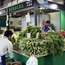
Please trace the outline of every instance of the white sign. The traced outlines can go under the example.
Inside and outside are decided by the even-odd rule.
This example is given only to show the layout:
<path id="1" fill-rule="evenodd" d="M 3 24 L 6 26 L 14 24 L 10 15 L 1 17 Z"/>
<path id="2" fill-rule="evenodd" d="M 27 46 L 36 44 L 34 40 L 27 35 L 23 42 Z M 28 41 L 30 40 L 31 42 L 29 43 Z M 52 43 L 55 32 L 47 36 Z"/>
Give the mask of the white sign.
<path id="1" fill-rule="evenodd" d="M 27 38 L 31 38 L 31 33 L 27 33 Z"/>

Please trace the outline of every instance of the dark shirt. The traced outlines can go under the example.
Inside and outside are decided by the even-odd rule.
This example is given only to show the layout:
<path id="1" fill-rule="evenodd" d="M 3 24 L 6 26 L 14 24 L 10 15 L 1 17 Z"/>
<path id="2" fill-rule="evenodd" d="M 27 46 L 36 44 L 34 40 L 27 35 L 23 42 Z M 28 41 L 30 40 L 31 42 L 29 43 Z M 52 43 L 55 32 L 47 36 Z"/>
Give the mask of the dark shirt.
<path id="1" fill-rule="evenodd" d="M 49 26 L 44 26 L 44 32 L 48 32 L 50 30 Z"/>

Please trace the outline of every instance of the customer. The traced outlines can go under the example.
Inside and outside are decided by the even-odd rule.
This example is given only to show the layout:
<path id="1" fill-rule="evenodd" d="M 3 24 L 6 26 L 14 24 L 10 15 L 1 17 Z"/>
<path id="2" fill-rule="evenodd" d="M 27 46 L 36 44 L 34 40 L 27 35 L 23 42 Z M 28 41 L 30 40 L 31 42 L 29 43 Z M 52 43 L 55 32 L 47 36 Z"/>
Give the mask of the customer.
<path id="1" fill-rule="evenodd" d="M 51 32 L 51 26 L 49 25 L 51 25 L 49 20 L 48 19 L 45 23 L 43 28 L 44 32 Z"/>
<path id="2" fill-rule="evenodd" d="M 9 40 L 11 37 L 13 33 L 11 32 L 13 31 L 8 30 L 6 31 L 5 31 L 4 35 L 1 39 L 0 37 L 0 51 L 1 63 L 2 65 L 6 65 L 6 60 L 5 55 L 9 52 L 10 54 L 13 50 L 13 46 L 11 42 Z"/>

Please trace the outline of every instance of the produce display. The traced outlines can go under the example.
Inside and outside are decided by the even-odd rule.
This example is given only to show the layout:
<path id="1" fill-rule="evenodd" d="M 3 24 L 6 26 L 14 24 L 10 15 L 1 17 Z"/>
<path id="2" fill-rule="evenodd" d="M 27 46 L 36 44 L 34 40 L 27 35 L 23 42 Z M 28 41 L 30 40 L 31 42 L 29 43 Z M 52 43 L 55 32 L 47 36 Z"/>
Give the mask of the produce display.
<path id="1" fill-rule="evenodd" d="M 30 26 L 28 27 L 27 28 L 27 29 L 23 31 L 19 34 L 19 40 L 23 38 L 26 38 L 27 37 L 27 33 L 31 33 L 31 38 L 36 38 L 36 35 L 38 31 L 40 33 L 41 32 L 41 28 L 39 27 L 34 27 Z"/>
<path id="2" fill-rule="evenodd" d="M 65 32 L 64 32 L 59 33 L 63 36 L 64 36 L 65 39 Z"/>
<path id="3" fill-rule="evenodd" d="M 64 46 L 64 37 L 63 37 L 59 34 L 55 32 L 51 32 L 49 33 L 42 34 L 41 33 L 40 38 L 46 40 L 47 44 L 46 42 L 46 46 L 48 54 L 57 55 L 58 54 L 62 54 Z"/>
<path id="4" fill-rule="evenodd" d="M 58 53 L 59 55 L 63 53 L 63 48 L 64 48 L 64 40 L 63 40 L 63 37 L 59 34 L 55 32 L 49 32 L 49 33 L 40 33 L 38 38 L 31 38 L 29 39 L 29 38 L 25 38 L 23 37 L 22 39 L 21 36 L 18 39 L 17 43 L 18 43 L 18 47 L 19 47 L 21 53 L 25 54 L 24 54 L 29 56 L 32 52 L 34 55 L 36 55 L 36 56 L 42 56 L 43 55 L 43 56 L 48 54 L 57 55 Z M 21 34 L 21 33 L 20 33 Z M 20 38 L 21 38 L 21 39 Z"/>
<path id="5" fill-rule="evenodd" d="M 33 54 L 38 56 L 41 55 L 47 55 L 47 51 L 46 44 L 45 45 L 46 41 L 45 40 L 37 39 L 22 39 L 24 40 L 20 41 L 20 45 L 21 51 L 22 52 L 29 56 L 31 55 L 29 54 Z"/>
<path id="6" fill-rule="evenodd" d="M 55 26 L 54 24 L 51 24 L 51 29 L 54 31 L 56 31 Z"/>
<path id="7" fill-rule="evenodd" d="M 17 41 L 19 36 L 19 32 L 16 32 L 16 34 L 15 32 L 10 40 L 12 42 L 14 50 L 20 51 L 18 50 L 20 50 L 19 45 L 19 43 Z"/>
<path id="8" fill-rule="evenodd" d="M 41 33 L 41 31 L 39 27 L 35 27 L 29 26 L 27 29 L 22 32 L 19 33 L 17 38 L 15 42 L 16 43 L 12 45 L 14 45 L 14 50 L 19 51 L 17 52 L 21 51 L 19 52 L 29 56 L 31 54 L 33 54 L 37 56 L 42 56 L 43 55 L 44 56 L 49 54 L 54 55 L 58 55 L 59 53 L 59 55 L 63 53 L 64 45 L 64 37 L 60 34 L 56 32 L 55 32 Z M 31 38 L 27 38 L 27 33 L 31 33 Z M 36 38 L 37 33 L 39 33 L 38 38 Z M 14 38 L 13 41 L 14 43 Z"/>

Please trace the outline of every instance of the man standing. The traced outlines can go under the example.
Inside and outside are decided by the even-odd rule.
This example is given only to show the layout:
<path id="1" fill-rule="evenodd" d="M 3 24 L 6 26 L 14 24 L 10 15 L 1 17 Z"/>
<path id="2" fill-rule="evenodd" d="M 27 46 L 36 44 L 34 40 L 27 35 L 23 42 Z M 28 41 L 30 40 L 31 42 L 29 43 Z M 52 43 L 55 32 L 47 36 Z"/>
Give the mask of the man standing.
<path id="1" fill-rule="evenodd" d="M 43 31 L 46 32 L 51 32 L 51 30 L 50 21 L 48 19 L 44 24 L 42 28 Z"/>
<path id="2" fill-rule="evenodd" d="M 9 40 L 11 37 L 13 33 L 11 32 L 13 31 L 7 30 L 6 32 L 5 30 L 4 37 L 0 38 L 0 51 L 1 63 L 2 65 L 6 65 L 6 60 L 5 56 L 7 53 L 11 53 L 13 50 L 13 46 L 11 42 Z"/>

